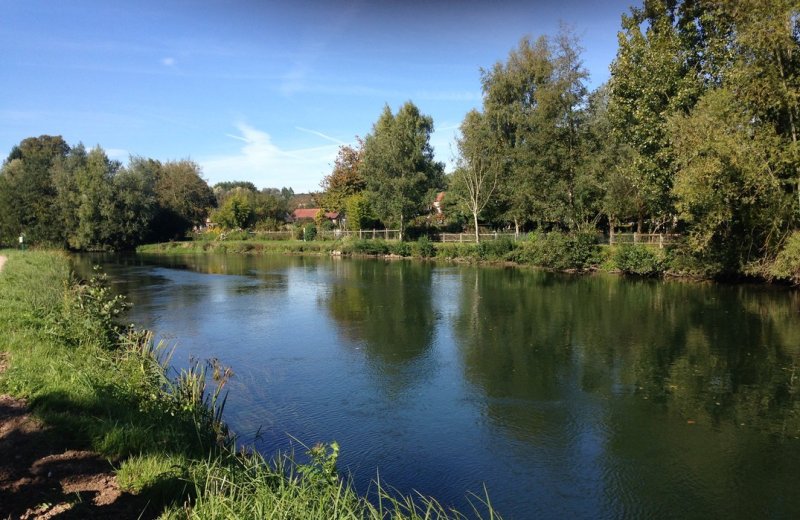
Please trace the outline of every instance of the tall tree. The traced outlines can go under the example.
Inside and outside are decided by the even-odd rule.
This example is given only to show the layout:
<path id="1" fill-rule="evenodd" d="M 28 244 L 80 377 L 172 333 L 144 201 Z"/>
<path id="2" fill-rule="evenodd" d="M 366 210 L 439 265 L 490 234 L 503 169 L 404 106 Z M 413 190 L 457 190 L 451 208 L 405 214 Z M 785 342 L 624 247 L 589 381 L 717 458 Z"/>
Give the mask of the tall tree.
<path id="1" fill-rule="evenodd" d="M 483 104 L 485 117 L 495 136 L 492 146 L 485 151 L 495 158 L 493 168 L 499 169 L 503 181 L 500 192 L 506 206 L 507 216 L 518 230 L 522 223 L 529 221 L 574 227 L 579 223 L 576 192 L 582 162 L 581 145 L 583 110 L 587 93 L 585 81 L 588 76 L 580 60 L 581 49 L 575 37 L 565 28 L 555 38 L 541 37 L 534 42 L 524 37 L 505 62 L 498 62 L 489 70 L 482 70 Z"/>
<path id="2" fill-rule="evenodd" d="M 160 240 L 178 238 L 183 236 L 192 226 L 202 224 L 210 209 L 217 203 L 213 192 L 201 175 L 200 165 L 190 160 L 169 161 L 160 165 L 155 182 L 155 191 L 159 207 L 153 226 L 154 238 Z"/>
<path id="3" fill-rule="evenodd" d="M 59 222 L 59 211 L 57 201 L 57 193 L 52 181 L 52 167 L 56 162 L 65 158 L 70 148 L 61 136 L 42 135 L 25 139 L 13 148 L 0 171 L 0 215 L 0 241 L 11 242 L 24 232 L 30 243 L 46 243 L 62 245 L 63 241 L 63 229 Z"/>
<path id="4" fill-rule="evenodd" d="M 113 179 L 120 166 L 118 162 L 110 160 L 99 145 L 87 153 L 83 153 L 81 145 L 81 153 L 69 166 L 65 174 L 71 177 L 66 186 L 66 191 L 59 190 L 62 198 L 66 196 L 68 203 L 63 205 L 65 221 L 71 223 L 64 231 L 69 247 L 80 250 L 99 250 L 108 247 L 113 231 L 112 226 L 114 222 L 114 192 Z"/>
<path id="5" fill-rule="evenodd" d="M 765 256 L 773 256 L 780 241 L 787 233 L 786 204 L 776 172 L 779 168 L 780 156 L 776 154 L 778 137 L 772 127 L 754 124 L 733 93 L 723 88 L 707 93 L 690 115 L 673 117 L 670 128 L 676 145 L 681 151 L 677 160 L 679 166 L 675 184 L 675 193 L 681 218 L 689 224 L 689 244 L 693 252 L 727 270 L 738 270 Z"/>
<path id="6" fill-rule="evenodd" d="M 443 164 L 435 162 L 429 136 L 433 131 L 433 119 L 429 116 L 423 115 L 413 103 L 407 102 L 394 114 L 386 107 L 364 142 L 362 172 L 377 215 L 384 221 L 399 226 L 402 241 L 409 221 L 418 215 L 431 204 L 433 193 L 443 185 Z"/>
<path id="7" fill-rule="evenodd" d="M 645 2 L 644 9 L 632 9 L 631 14 L 622 16 L 622 30 L 618 35 L 619 48 L 611 69 L 609 112 L 617 137 L 632 148 L 634 153 L 630 170 L 637 189 L 645 201 L 637 218 L 639 231 L 643 231 L 645 218 L 651 218 L 654 230 L 672 221 L 675 213 L 672 187 L 674 179 L 674 158 L 667 131 L 667 117 L 678 112 L 686 113 L 694 104 L 701 90 L 701 84 L 695 70 L 690 65 L 684 42 L 674 24 L 675 2 L 654 0 Z"/>
<path id="8" fill-rule="evenodd" d="M 480 242 L 479 223 L 479 216 L 483 210 L 492 199 L 497 189 L 500 178 L 500 169 L 491 163 L 493 155 L 485 152 L 489 149 L 495 149 L 492 141 L 495 137 L 488 125 L 484 116 L 473 109 L 467 115 L 461 125 L 461 135 L 457 142 L 460 158 L 458 166 L 451 176 L 451 184 L 449 192 L 462 201 L 472 216 L 474 226 L 476 243 Z"/>

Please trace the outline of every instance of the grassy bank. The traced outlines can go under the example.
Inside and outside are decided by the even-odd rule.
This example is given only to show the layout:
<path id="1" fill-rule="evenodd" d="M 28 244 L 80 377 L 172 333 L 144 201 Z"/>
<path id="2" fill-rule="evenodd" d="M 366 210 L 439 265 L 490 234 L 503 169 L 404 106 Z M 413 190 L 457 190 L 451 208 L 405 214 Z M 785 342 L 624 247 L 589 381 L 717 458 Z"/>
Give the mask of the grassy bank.
<path id="1" fill-rule="evenodd" d="M 661 276 L 665 275 L 696 278 L 713 278 L 725 272 L 720 265 L 696 259 L 679 246 L 662 249 L 644 245 L 619 245 L 611 246 L 599 244 L 595 233 L 551 233 L 531 233 L 527 239 L 518 241 L 504 239 L 475 243 L 435 243 L 424 238 L 414 242 L 345 239 L 336 241 L 264 240 L 201 240 L 152 244 L 139 247 L 137 251 L 144 253 L 175 254 L 208 253 L 259 254 L 354 255 L 391 256 L 395 257 L 437 259 L 457 262 L 480 263 L 504 263 L 563 271 L 598 271 L 615 272 L 639 276 Z"/>
<path id="2" fill-rule="evenodd" d="M 318 445 L 309 451 L 309 462 L 299 465 L 286 455 L 267 461 L 259 455 L 237 450 L 221 418 L 224 384 L 231 372 L 213 364 L 199 363 L 179 374 L 169 372 L 167 352 L 153 343 L 147 333 L 116 324 L 124 311 L 124 301 L 110 294 L 101 276 L 82 284 L 71 279 L 68 257 L 60 253 L 7 251 L 8 260 L 0 276 L 0 352 L 4 352 L 8 369 L 0 375 L 0 392 L 26 398 L 35 415 L 48 426 L 48 435 L 69 439 L 72 445 L 100 453 L 116 470 L 117 479 L 125 490 L 146 497 L 150 505 L 148 516 L 160 515 L 165 518 L 458 518 L 463 516 L 427 499 L 394 498 L 376 486 L 370 500 L 360 495 L 336 472 L 337 445 Z M 476 500 L 487 519 L 497 515 Z"/>

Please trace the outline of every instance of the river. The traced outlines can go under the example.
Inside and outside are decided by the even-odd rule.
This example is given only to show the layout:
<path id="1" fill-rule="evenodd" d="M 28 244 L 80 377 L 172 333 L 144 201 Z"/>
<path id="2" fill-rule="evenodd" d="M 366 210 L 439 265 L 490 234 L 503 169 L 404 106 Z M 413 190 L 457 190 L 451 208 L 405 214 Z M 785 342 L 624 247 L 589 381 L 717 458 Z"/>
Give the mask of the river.
<path id="1" fill-rule="evenodd" d="M 375 477 L 407 494 L 415 490 L 468 511 L 468 492 L 483 496 L 485 485 L 494 506 L 506 518 L 800 518 L 800 294 L 770 287 L 627 279 L 608 275 L 569 275 L 514 268 L 461 266 L 417 262 L 282 256 L 138 256 L 75 257 L 78 271 L 100 262 L 121 292 L 134 304 L 128 319 L 176 345 L 175 364 L 184 366 L 190 358 L 217 358 L 235 372 L 224 417 L 242 441 L 267 454 L 335 440 L 341 445 L 340 469 L 364 492 Z"/>

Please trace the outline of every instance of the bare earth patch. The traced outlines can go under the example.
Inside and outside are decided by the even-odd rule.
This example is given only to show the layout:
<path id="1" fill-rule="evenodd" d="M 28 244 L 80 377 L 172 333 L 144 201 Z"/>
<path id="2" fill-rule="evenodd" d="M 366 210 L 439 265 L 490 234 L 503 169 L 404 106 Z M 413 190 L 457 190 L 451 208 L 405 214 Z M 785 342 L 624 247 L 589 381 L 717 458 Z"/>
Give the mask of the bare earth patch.
<path id="1" fill-rule="evenodd" d="M 73 449 L 32 415 L 25 401 L 0 394 L 0 519 L 19 519 L 116 518 L 151 518 L 156 514 L 152 511 L 146 511 L 147 505 L 142 498 L 121 491 L 108 461 L 96 453 Z M 0 373 L 7 368 L 9 361 L 5 354 L 0 353 Z"/>

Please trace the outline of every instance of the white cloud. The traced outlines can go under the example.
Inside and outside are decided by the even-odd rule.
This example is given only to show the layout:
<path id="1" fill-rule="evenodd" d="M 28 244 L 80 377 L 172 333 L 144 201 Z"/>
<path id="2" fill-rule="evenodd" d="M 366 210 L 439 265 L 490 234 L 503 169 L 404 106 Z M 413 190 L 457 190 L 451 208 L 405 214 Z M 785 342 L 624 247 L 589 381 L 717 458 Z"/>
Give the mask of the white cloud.
<path id="1" fill-rule="evenodd" d="M 261 188 L 268 187 L 291 187 L 297 192 L 305 192 L 318 190 L 320 181 L 329 171 L 338 151 L 339 146 L 335 144 L 289 150 L 285 150 L 274 144 L 269 134 L 244 123 L 240 123 L 236 125 L 240 135 L 226 134 L 227 137 L 235 139 L 244 143 L 236 153 L 225 155 L 202 158 L 198 161 L 202 166 L 204 174 L 212 185 L 220 181 L 242 180 L 252 182 Z"/>
<path id="2" fill-rule="evenodd" d="M 129 151 L 125 149 L 113 148 L 108 148 L 104 150 L 109 159 L 123 161 L 123 162 L 127 161 L 130 155 L 131 155 Z"/>
<path id="3" fill-rule="evenodd" d="M 166 57 L 161 59 L 161 64 L 165 66 L 170 67 L 174 66 L 176 64 L 176 60 L 172 57 Z"/>

